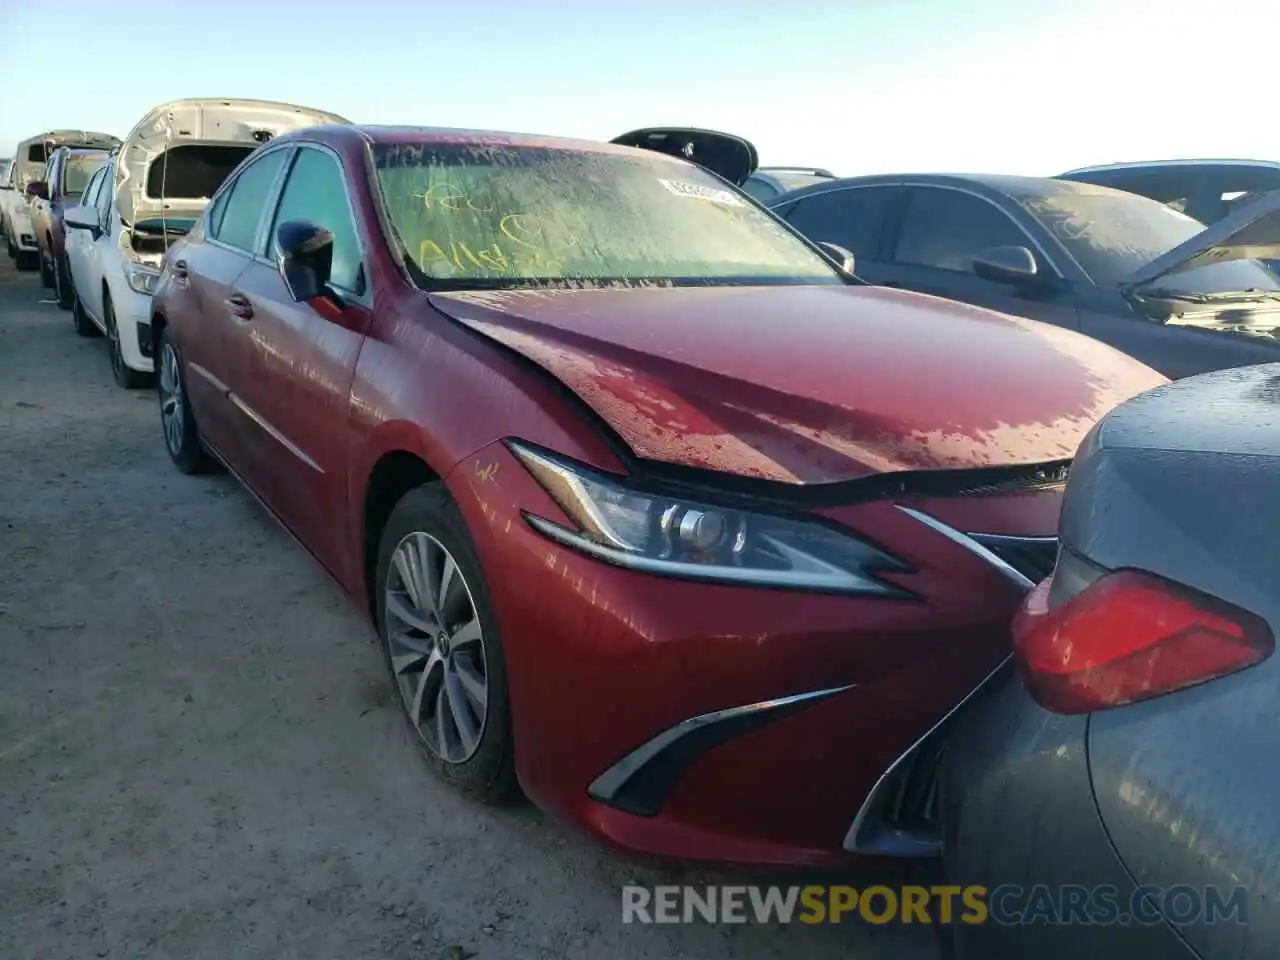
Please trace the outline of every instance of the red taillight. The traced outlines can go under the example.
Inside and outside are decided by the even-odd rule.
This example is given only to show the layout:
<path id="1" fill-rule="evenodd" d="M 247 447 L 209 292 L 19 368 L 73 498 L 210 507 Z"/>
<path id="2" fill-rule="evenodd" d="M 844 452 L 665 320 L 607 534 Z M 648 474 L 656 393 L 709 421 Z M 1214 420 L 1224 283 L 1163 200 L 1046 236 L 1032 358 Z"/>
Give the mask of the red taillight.
<path id="1" fill-rule="evenodd" d="M 1049 609 L 1049 580 L 1041 584 L 1028 596 L 1014 623 L 1014 651 L 1023 679 L 1034 698 L 1048 710 L 1066 714 L 1087 713 L 1154 697 L 1239 671 L 1265 659 L 1274 652 L 1274 638 L 1266 622 L 1248 612 L 1150 575 L 1129 571 L 1106 574 L 1082 592 L 1057 608 Z"/>

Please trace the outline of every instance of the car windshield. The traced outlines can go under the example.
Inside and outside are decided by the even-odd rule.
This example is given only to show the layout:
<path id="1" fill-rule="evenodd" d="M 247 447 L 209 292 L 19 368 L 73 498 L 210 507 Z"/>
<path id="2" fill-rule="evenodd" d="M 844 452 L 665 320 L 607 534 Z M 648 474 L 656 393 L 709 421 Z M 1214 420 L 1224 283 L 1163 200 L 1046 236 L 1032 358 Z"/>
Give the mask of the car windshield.
<path id="1" fill-rule="evenodd" d="M 74 155 L 68 159 L 63 168 L 63 194 L 68 195 L 82 195 L 89 180 L 98 169 L 105 163 L 107 158 L 106 154 Z"/>
<path id="2" fill-rule="evenodd" d="M 377 177 L 387 216 L 422 284 L 431 288 L 455 289 L 568 284 L 594 286 L 616 284 L 700 285 L 839 284 L 844 282 L 834 267 L 776 221 L 703 169 L 657 154 L 628 154 L 543 147 L 450 145 L 382 145 L 374 148 Z"/>
<path id="3" fill-rule="evenodd" d="M 1022 206 L 1054 235 L 1096 285 L 1115 286 L 1142 267 L 1203 231 L 1206 225 L 1162 203 L 1138 195 L 1119 192 L 1090 193 L 1065 191 L 1045 196 L 1025 196 L 1018 199 Z M 1260 261 L 1242 260 L 1200 267 L 1161 278 L 1158 285 L 1180 292 L 1210 294 L 1252 290 L 1280 290 L 1280 278 Z"/>

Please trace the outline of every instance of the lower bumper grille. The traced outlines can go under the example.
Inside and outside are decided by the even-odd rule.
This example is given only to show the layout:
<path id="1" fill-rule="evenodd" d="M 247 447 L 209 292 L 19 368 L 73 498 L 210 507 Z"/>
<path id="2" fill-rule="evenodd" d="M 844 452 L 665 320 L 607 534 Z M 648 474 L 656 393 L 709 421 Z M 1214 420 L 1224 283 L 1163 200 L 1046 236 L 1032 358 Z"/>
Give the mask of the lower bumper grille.
<path id="1" fill-rule="evenodd" d="M 890 801 L 884 812 L 885 823 L 895 828 L 906 830 L 925 830 L 937 827 L 939 822 L 938 801 L 938 778 L 943 750 L 944 738 L 935 737 L 920 746 L 905 762 L 897 775 L 899 779 Z"/>

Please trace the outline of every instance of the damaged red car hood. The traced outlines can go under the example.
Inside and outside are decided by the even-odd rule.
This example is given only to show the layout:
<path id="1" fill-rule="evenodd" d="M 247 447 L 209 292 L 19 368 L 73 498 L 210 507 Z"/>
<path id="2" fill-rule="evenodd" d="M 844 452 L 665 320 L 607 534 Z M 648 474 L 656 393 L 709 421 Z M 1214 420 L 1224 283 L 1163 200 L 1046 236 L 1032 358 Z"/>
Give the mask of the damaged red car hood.
<path id="1" fill-rule="evenodd" d="M 544 367 L 588 403 L 641 458 L 759 478 L 804 484 L 847 480 L 890 471 L 1031 464 L 1071 458 L 1086 433 L 1105 412 L 1138 393 L 1168 381 L 1165 377 L 1103 344 L 1055 327 L 925 295 L 874 287 L 844 285 L 619 289 L 530 289 L 432 294 L 437 309 Z"/>

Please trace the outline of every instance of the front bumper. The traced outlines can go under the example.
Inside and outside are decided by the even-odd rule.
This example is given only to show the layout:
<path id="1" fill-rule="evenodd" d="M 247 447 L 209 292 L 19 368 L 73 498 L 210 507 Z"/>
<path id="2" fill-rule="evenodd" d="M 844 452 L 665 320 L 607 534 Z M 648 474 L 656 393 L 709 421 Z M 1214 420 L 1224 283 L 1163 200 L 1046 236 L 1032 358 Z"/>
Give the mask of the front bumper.
<path id="1" fill-rule="evenodd" d="M 601 563 L 543 538 L 525 523 L 521 510 L 561 523 L 567 518 L 503 445 L 497 443 L 459 464 L 446 480 L 476 542 L 501 629 L 516 733 L 516 766 L 523 788 L 536 802 L 626 850 L 668 857 L 748 864 L 821 865 L 847 861 L 845 841 L 862 803 L 884 772 L 1006 657 L 1008 622 L 1024 592 L 986 562 L 884 501 L 831 514 L 899 555 L 916 569 L 901 582 L 925 601 L 842 597 L 694 582 L 643 574 Z"/>
<path id="2" fill-rule="evenodd" d="M 121 278 L 120 283 L 112 290 L 113 300 L 122 358 L 128 368 L 142 372 L 153 372 L 154 362 L 150 354 L 150 326 L 153 297 L 135 291 Z"/>

